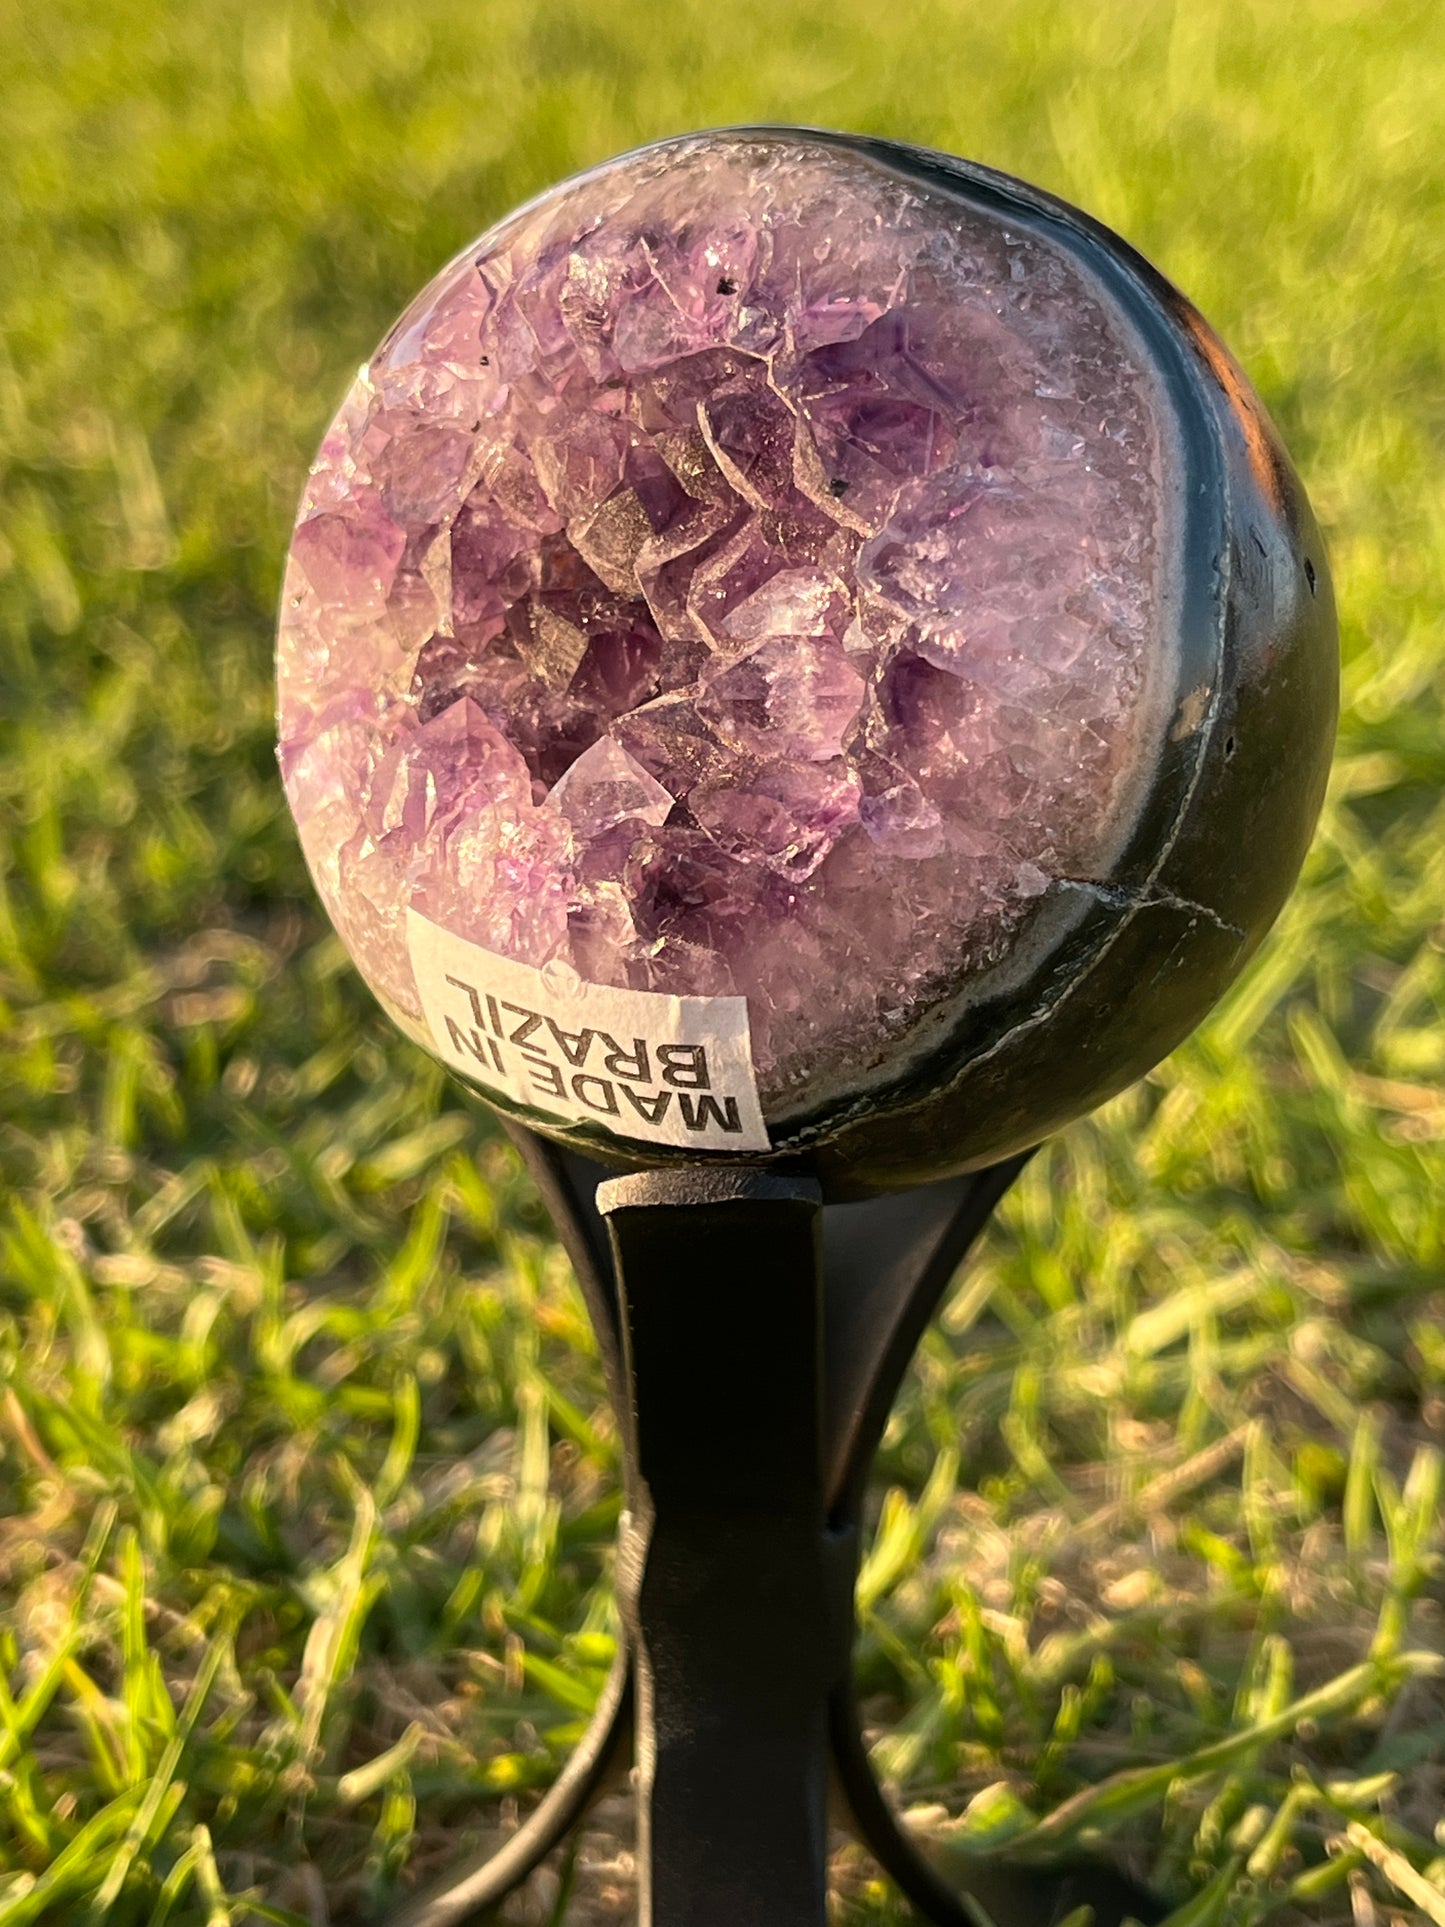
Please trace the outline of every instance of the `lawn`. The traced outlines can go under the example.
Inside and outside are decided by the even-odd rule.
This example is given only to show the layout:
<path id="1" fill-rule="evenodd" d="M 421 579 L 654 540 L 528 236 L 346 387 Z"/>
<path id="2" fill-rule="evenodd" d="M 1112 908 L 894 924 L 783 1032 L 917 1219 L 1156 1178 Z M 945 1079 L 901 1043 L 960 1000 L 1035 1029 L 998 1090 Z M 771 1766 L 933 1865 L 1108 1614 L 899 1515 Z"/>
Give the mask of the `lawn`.
<path id="1" fill-rule="evenodd" d="M 1345 709 L 1333 793 L 1298 894 L 1247 976 L 1187 1047 L 1038 1156 L 926 1341 L 885 1443 L 860 1594 L 860 1680 L 882 1772 L 945 1856 L 1081 1841 L 1156 1884 L 1185 1923 L 1445 1921 L 1445 1587 L 1438 1548 L 1445 1421 L 1445 513 L 1445 19 L 1429 4 L 926 0 L 888 13 L 869 0 L 351 0 L 3 2 L 0 404 L 0 1923 L 366 1923 L 528 1806 L 579 1732 L 611 1658 L 615 1437 L 579 1296 L 514 1156 L 482 1113 L 381 1019 L 316 907 L 275 776 L 269 654 L 281 559 L 307 460 L 352 373 L 413 289 L 498 213 L 563 174 L 653 135 L 734 120 L 791 119 L 921 140 L 1024 174 L 1109 220 L 1186 288 L 1237 350 L 1282 427 L 1328 534 L 1343 617 Z M 517 1919 L 625 1919 L 627 1865 L 599 1845 L 570 1902 L 554 1876 L 516 1903 Z M 842 1919 L 904 1917 L 865 1861 L 839 1855 Z"/>

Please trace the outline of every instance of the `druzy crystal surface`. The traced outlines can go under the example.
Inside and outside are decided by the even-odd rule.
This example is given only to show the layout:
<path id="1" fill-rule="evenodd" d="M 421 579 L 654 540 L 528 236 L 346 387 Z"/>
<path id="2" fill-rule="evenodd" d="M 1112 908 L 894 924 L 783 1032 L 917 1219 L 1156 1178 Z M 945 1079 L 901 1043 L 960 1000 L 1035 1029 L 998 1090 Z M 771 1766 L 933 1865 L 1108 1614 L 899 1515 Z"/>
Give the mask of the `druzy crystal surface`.
<path id="1" fill-rule="evenodd" d="M 770 1116 L 792 1114 L 895 1073 L 959 997 L 1003 963 L 1047 905 L 1103 873 L 1128 828 L 1140 768 L 1158 749 L 1150 671 L 1161 652 L 1166 496 L 1160 411 L 1140 352 L 1101 292 L 1059 248 L 845 147 L 786 135 L 698 137 L 634 155 L 555 191 L 494 230 L 431 283 L 359 375 L 314 464 L 289 556 L 279 648 L 282 770 L 314 877 L 358 965 L 394 1015 L 421 1024 L 405 939 L 406 906 L 489 950 L 614 987 L 748 998 L 757 1085 Z"/>

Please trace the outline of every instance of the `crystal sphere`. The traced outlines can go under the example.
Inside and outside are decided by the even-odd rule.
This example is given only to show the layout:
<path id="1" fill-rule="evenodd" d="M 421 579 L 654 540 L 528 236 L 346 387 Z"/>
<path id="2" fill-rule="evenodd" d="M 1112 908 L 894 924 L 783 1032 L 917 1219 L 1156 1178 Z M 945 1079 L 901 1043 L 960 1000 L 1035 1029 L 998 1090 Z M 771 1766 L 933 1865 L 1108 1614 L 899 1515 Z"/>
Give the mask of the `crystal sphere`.
<path id="1" fill-rule="evenodd" d="M 1297 868 L 1318 801 L 1333 719 L 1333 635 L 1323 557 L 1300 490 L 1243 378 L 1196 315 L 1114 236 L 1018 182 L 917 150 L 788 128 L 690 136 L 632 153 L 552 190 L 490 230 L 423 290 L 358 376 L 313 465 L 288 557 L 278 648 L 281 769 L 313 877 L 357 965 L 395 1021 L 508 1110 L 623 1163 L 683 1156 L 775 1157 L 817 1169 L 839 1195 L 916 1181 L 1021 1147 L 1147 1067 L 1201 1015 L 1262 935 Z M 1231 839 L 1252 812 L 1268 820 L 1269 847 L 1190 857 L 1190 840 Z"/>

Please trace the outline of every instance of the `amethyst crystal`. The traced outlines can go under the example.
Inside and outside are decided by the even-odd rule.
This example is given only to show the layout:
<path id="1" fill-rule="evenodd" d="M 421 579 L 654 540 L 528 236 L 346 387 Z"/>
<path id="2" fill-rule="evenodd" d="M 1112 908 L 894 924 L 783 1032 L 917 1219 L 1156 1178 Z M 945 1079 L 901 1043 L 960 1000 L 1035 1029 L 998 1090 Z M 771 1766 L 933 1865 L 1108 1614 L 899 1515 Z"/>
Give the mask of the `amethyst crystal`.
<path id="1" fill-rule="evenodd" d="M 768 1119 L 794 1116 L 902 1073 L 960 1002 L 1019 950 L 1031 922 L 1108 866 L 1128 835 L 1163 730 L 1158 663 L 1168 652 L 1170 450 L 1145 357 L 1116 308 L 1072 255 L 846 146 L 787 133 L 697 136 L 638 153 L 555 190 L 496 228 L 430 284 L 358 377 L 313 467 L 291 549 L 279 643 L 281 765 L 321 895 L 365 977 L 416 1035 L 423 1019 L 407 946 L 407 908 L 500 956 L 623 989 L 746 998 L 758 1090 Z"/>

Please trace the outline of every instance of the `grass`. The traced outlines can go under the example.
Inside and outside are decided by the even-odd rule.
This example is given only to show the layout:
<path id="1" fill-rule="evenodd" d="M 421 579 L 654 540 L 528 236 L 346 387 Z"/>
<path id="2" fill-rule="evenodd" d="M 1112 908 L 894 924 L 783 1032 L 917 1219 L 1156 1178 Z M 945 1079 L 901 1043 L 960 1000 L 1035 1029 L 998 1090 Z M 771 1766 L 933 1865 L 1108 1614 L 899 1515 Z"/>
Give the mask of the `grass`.
<path id="1" fill-rule="evenodd" d="M 378 1017 L 315 908 L 274 776 L 268 654 L 280 559 L 305 464 L 350 374 L 410 292 L 496 213 L 563 173 L 651 135 L 737 119 L 799 119 L 925 140 L 1018 171 L 1089 205 L 1173 273 L 1236 346 L 1287 434 L 1330 537 L 1344 620 L 1346 707 L 1333 795 L 1301 887 L 1264 955 L 1199 1035 L 1141 1085 L 1038 1158 L 926 1342 L 887 1439 L 862 1587 L 860 1673 L 881 1767 L 944 1855 L 1086 1843 L 1160 1885 L 1180 1927 L 1445 1921 L 1445 1601 L 1438 1545 L 1445 1413 L 1445 634 L 1445 314 L 1445 25 L 1428 4 L 921 0 L 901 18 L 865 0 L 549 0 L 4 4 L 0 345 L 0 1225 L 0 1927 L 366 1923 L 544 1787 L 585 1719 L 610 1657 L 615 1436 L 576 1291 L 513 1157 L 480 1115 Z M 849 1922 L 899 1917 L 866 1863 L 841 1855 L 838 1905 Z M 625 1877 L 580 1882 L 569 1919 L 617 1918 Z"/>

